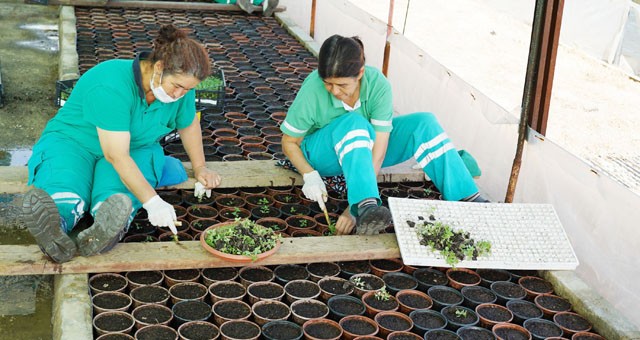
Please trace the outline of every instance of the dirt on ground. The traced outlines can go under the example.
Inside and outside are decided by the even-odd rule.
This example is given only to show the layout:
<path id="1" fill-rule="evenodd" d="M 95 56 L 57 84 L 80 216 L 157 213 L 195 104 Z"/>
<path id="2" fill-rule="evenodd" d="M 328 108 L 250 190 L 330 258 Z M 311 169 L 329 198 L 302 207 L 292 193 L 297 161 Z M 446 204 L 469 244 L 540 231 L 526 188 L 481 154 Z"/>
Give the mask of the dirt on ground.
<path id="1" fill-rule="evenodd" d="M 0 165 L 10 165 L 11 158 L 16 150 L 30 150 L 39 136 L 46 123 L 55 113 L 57 109 L 54 102 L 58 65 L 58 48 L 57 31 L 59 6 L 29 5 L 19 0 L 0 0 L 0 68 L 1 82 L 4 94 L 0 111 Z M 16 226 L 20 226 L 18 208 L 22 195 L 0 194 L 0 230 L 3 234 L 3 240 L 11 240 L 10 243 L 24 243 L 30 238 L 23 235 L 4 235 Z M 26 163 L 26 157 L 19 162 Z"/>
<path id="2" fill-rule="evenodd" d="M 57 112 L 54 103 L 58 64 L 58 50 L 57 31 L 59 6 L 28 5 L 19 0 L 0 0 L 0 61 L 0 68 L 2 85 L 4 92 L 0 109 L 0 153 L 19 148 L 31 148 L 40 134 L 45 124 Z"/>

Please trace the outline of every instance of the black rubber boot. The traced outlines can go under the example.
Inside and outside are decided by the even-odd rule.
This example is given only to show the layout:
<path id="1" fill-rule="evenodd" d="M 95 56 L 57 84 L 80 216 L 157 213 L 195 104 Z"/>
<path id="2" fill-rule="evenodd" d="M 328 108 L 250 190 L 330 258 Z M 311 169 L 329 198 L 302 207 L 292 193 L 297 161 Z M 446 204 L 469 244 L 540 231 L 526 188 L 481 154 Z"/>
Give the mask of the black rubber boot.
<path id="1" fill-rule="evenodd" d="M 105 200 L 99 208 L 95 215 L 93 225 L 85 230 L 79 233 L 77 239 L 77 245 L 79 252 L 82 256 L 91 256 L 105 252 L 113 248 L 119 241 L 125 233 L 126 228 L 128 224 L 130 214 L 132 210 L 132 203 L 129 197 L 124 194 L 114 194 Z"/>
<path id="2" fill-rule="evenodd" d="M 358 215 L 356 223 L 356 229 L 355 233 L 359 235 L 375 235 L 385 230 L 391 224 L 391 213 L 386 207 L 378 205 L 374 203 L 372 204 L 366 204 L 358 209 Z"/>
<path id="3" fill-rule="evenodd" d="M 61 229 L 61 218 L 56 205 L 52 198 L 43 189 L 34 188 L 27 192 L 24 197 L 22 205 L 22 216 L 27 228 L 36 241 L 42 251 L 55 262 L 60 263 L 67 262 L 73 258 L 77 249 L 75 244 L 71 238 Z"/>

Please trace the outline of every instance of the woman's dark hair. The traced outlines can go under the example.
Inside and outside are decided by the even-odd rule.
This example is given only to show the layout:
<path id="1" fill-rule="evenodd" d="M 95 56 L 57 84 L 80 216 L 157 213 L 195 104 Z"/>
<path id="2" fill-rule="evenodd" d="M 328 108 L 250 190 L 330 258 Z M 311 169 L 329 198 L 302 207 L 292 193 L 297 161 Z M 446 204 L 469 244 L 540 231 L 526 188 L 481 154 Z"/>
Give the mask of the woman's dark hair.
<path id="1" fill-rule="evenodd" d="M 160 60 L 164 66 L 164 74 L 181 74 L 194 76 L 201 81 L 210 75 L 210 61 L 207 52 L 203 46 L 194 40 L 188 37 L 186 32 L 170 24 L 161 27 L 159 31 L 158 36 L 154 41 L 154 47 L 153 52 L 149 55 L 149 60 L 153 63 Z"/>
<path id="2" fill-rule="evenodd" d="M 361 40 L 357 37 L 343 37 L 339 35 L 333 35 L 324 41 L 319 51 L 318 72 L 322 79 L 337 77 L 357 77 L 360 69 L 365 65 L 364 46 Z"/>

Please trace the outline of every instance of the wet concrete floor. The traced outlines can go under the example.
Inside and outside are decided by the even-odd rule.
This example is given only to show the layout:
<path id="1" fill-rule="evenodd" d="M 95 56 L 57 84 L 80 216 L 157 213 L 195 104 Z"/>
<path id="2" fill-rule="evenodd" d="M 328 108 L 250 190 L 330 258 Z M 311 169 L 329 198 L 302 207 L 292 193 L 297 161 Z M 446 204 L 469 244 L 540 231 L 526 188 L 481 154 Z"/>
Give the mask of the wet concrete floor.
<path id="1" fill-rule="evenodd" d="M 31 152 L 31 148 L 39 136 L 45 124 L 57 112 L 54 102 L 58 63 L 58 50 L 57 29 L 59 8 L 55 6 L 28 5 L 19 0 L 0 0 L 0 70 L 1 82 L 4 95 L 1 99 L 0 116 L 0 166 L 14 165 L 19 166 L 25 165 Z M 52 280 L 50 276 L 28 277 L 0 277 L 0 283 L 3 293 L 0 301 L 0 330 L 1 338 L 21 340 L 51 339 L 52 293 Z M 20 201 L 20 195 L 9 195 L 0 193 L 0 244 L 34 244 L 33 238 L 20 226 L 17 205 Z"/>

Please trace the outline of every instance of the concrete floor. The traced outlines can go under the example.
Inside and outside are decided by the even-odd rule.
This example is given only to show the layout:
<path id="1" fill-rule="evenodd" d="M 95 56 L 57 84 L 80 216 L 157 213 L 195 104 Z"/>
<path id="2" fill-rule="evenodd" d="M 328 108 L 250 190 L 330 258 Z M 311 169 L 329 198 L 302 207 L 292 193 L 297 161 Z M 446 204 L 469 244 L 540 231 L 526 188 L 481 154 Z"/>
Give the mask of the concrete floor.
<path id="1" fill-rule="evenodd" d="M 4 92 L 3 105 L 0 109 L 0 165 L 25 165 L 28 155 L 25 151 L 31 148 L 48 120 L 55 114 L 56 108 L 53 103 L 55 92 L 55 82 L 57 78 L 58 48 L 57 36 L 58 6 L 25 5 L 22 0 L 0 0 L 0 62 L 0 67 Z"/>

